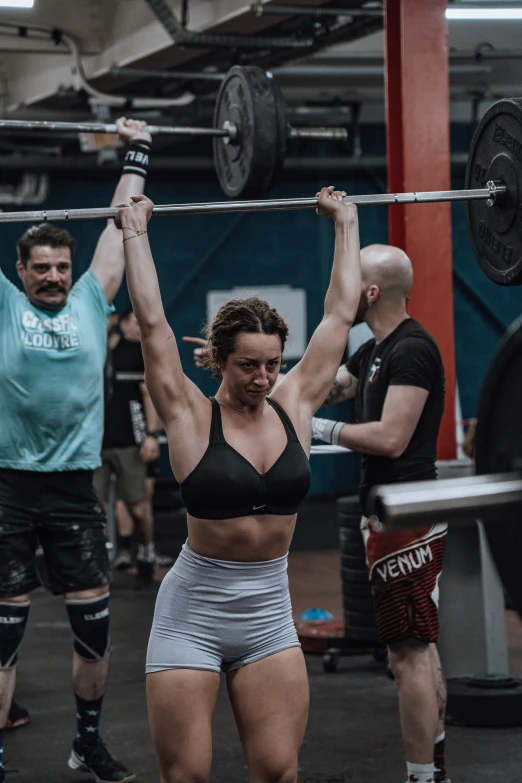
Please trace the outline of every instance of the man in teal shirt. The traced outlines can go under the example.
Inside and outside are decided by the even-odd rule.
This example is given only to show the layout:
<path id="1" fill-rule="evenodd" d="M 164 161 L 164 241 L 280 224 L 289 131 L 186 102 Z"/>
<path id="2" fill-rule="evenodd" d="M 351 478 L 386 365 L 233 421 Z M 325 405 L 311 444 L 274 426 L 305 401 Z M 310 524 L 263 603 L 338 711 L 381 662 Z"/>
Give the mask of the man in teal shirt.
<path id="1" fill-rule="evenodd" d="M 77 731 L 69 760 L 70 768 L 91 771 L 98 781 L 128 783 L 137 777 L 121 763 L 113 759 L 99 736 L 98 730 L 109 665 L 109 566 L 107 557 L 104 513 L 92 486 L 93 471 L 99 466 L 103 428 L 103 371 L 106 353 L 107 320 L 112 301 L 122 282 L 124 267 L 122 237 L 111 221 L 102 233 L 89 270 L 72 286 L 72 263 L 76 243 L 67 231 L 47 223 L 32 227 L 19 239 L 17 269 L 26 293 L 21 292 L 0 273 L 0 501 L 0 783 L 6 779 L 3 758 L 3 733 L 15 685 L 17 654 L 23 638 L 30 607 L 30 593 L 41 584 L 34 564 L 37 544 L 42 544 L 52 592 L 64 596 L 74 639 L 73 680 L 76 702 Z M 151 139 L 143 130 L 144 124 L 123 118 L 118 121 L 119 138 L 129 143 L 121 178 L 111 205 L 127 202 L 132 195 L 143 193 Z"/>

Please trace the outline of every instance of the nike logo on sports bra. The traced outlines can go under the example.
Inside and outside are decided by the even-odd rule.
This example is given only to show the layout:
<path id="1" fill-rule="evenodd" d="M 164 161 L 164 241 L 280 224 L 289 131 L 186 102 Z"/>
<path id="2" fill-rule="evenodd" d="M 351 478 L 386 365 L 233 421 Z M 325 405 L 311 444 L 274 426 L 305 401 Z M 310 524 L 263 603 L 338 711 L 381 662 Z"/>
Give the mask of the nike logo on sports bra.
<path id="1" fill-rule="evenodd" d="M 253 509 L 254 511 L 259 509 L 262 508 L 266 507 L 266 504 L 264 504 L 257 506 L 253 506 Z"/>

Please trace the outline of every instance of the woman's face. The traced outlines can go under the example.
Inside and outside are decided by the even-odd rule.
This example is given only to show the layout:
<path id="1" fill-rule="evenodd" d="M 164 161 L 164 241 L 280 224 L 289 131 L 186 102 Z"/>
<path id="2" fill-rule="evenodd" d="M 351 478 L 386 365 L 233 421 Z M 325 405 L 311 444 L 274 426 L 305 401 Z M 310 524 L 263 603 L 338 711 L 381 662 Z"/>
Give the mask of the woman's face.
<path id="1" fill-rule="evenodd" d="M 282 347 L 280 337 L 276 334 L 272 335 L 260 333 L 241 333 L 237 335 L 234 351 L 227 358 L 223 372 L 223 379 L 232 394 L 246 405 L 256 405 L 263 401 L 276 383 L 281 366 L 282 358 Z"/>

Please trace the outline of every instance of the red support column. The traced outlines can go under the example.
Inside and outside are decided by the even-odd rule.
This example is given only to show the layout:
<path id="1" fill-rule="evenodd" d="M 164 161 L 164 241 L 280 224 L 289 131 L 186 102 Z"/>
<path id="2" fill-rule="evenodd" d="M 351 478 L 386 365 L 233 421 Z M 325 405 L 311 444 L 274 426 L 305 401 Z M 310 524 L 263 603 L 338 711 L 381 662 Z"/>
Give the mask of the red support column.
<path id="1" fill-rule="evenodd" d="M 388 188 L 391 193 L 450 189 L 449 90 L 447 27 L 445 16 L 446 0 L 386 0 L 385 15 Z M 434 336 L 442 353 L 446 375 L 446 407 L 439 438 L 438 455 L 440 459 L 456 458 L 455 388 L 456 384 L 453 304 L 451 207 L 449 202 L 425 205 L 397 205 L 389 208 L 389 243 L 403 248 L 410 258 L 414 269 L 414 282 L 409 310 Z"/>

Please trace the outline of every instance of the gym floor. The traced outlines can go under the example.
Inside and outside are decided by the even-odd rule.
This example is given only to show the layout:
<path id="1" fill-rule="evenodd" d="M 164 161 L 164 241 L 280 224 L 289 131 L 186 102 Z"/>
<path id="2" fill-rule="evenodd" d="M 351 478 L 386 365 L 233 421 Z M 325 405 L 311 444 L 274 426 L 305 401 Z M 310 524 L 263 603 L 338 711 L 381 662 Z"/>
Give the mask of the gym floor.
<path id="1" fill-rule="evenodd" d="M 310 719 L 301 755 L 300 783 L 404 783 L 404 772 L 394 683 L 389 680 L 382 666 L 367 655 L 342 659 L 338 673 L 323 673 L 321 656 L 307 655 L 311 697 Z M 69 770 L 66 763 L 74 731 L 74 707 L 70 685 L 71 639 L 65 611 L 62 602 L 42 590 L 35 592 L 28 631 L 20 657 L 17 699 L 31 711 L 32 725 L 9 734 L 6 741 L 7 767 L 20 770 L 13 778 L 13 783 L 72 783 L 89 779 L 86 775 Z M 101 732 L 113 754 L 137 772 L 139 783 L 157 783 L 159 775 L 148 728 L 144 688 L 144 661 L 156 590 L 134 591 L 131 576 L 117 573 L 113 589 L 112 612 L 113 661 Z M 521 780 L 522 728 L 495 730 L 449 728 L 447 734 L 448 767 L 454 783 L 514 782 Z M 289 570 L 295 617 L 311 606 L 322 606 L 338 617 L 342 616 L 338 558 L 336 549 L 317 551 L 298 551 L 291 553 Z M 211 783 L 243 783 L 248 777 L 230 706 L 223 686 L 214 723 L 214 757 Z M 522 676 L 522 623 L 513 612 L 507 612 L 511 673 Z M 182 539 L 171 531 L 183 531 L 183 522 L 160 514 L 157 524 L 162 551 L 174 555 Z"/>

